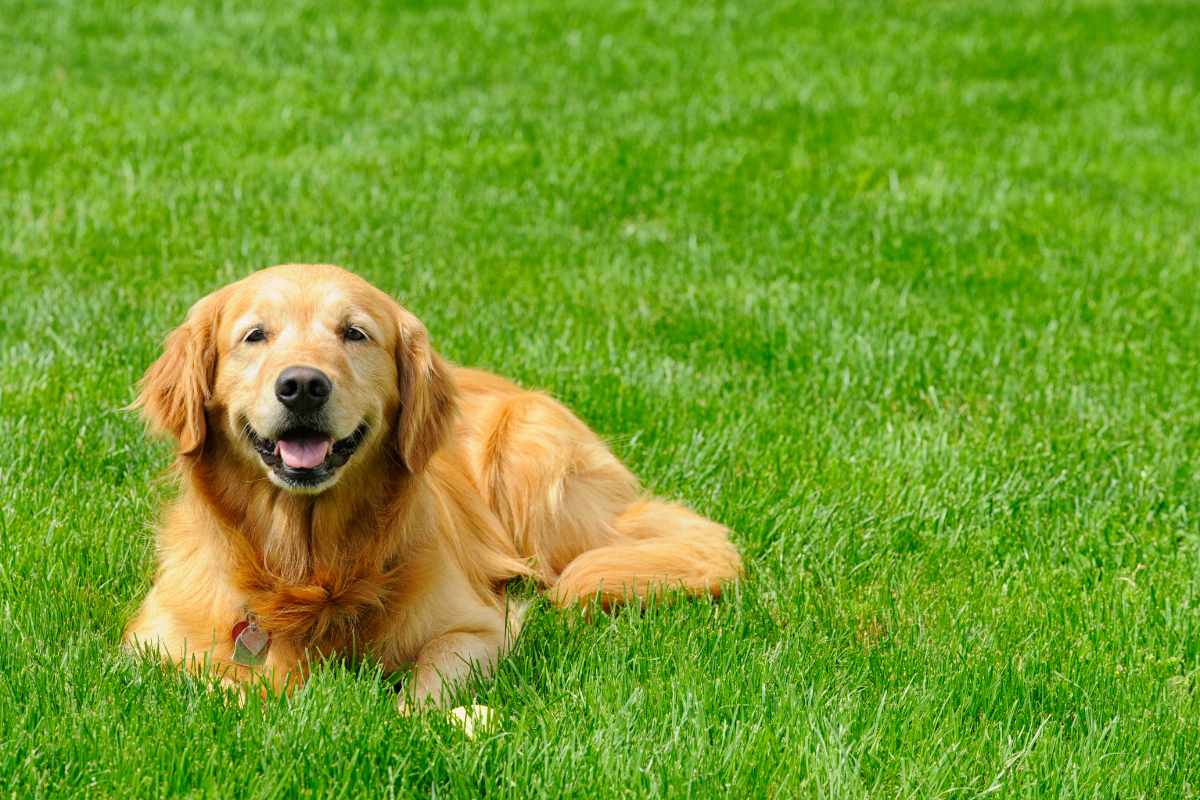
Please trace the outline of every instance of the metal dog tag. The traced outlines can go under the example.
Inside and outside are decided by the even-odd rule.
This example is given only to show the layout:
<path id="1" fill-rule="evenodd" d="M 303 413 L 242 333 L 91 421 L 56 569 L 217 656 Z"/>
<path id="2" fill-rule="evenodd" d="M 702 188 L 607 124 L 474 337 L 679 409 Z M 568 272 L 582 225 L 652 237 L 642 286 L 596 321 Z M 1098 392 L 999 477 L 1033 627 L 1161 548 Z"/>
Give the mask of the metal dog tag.
<path id="1" fill-rule="evenodd" d="M 247 619 L 237 623 L 232 630 L 232 637 L 234 641 L 234 648 L 233 659 L 235 663 L 245 666 L 252 667 L 261 665 L 265 661 L 270 645 L 270 635 L 259 627 L 256 615 L 248 614 Z"/>

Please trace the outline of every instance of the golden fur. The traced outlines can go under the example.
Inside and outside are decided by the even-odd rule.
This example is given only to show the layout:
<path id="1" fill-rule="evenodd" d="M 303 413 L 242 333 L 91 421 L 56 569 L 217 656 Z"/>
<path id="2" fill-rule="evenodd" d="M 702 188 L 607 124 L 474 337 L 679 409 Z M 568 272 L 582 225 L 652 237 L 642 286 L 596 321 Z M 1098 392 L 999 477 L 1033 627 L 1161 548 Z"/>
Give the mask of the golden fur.
<path id="1" fill-rule="evenodd" d="M 158 532 L 158 569 L 153 586 L 125 633 L 126 642 L 187 666 L 208 665 L 234 681 L 264 676 L 280 689 L 303 680 L 312 657 L 370 652 L 389 670 L 414 665 L 408 700 L 439 702 L 474 666 L 486 672 L 507 646 L 517 620 L 506 609 L 503 586 L 518 575 L 535 577 L 558 605 L 616 602 L 670 588 L 715 595 L 740 574 L 740 561 L 725 528 L 680 506 L 644 496 L 636 480 L 594 433 L 557 401 L 485 372 L 448 365 L 431 347 L 423 324 L 391 298 L 345 270 L 326 265 L 285 265 L 260 271 L 197 302 L 146 373 L 137 402 L 152 429 L 177 440 L 181 493 L 166 510 Z M 333 479 L 312 490 L 281 485 L 257 454 L 243 431 L 268 429 L 282 410 L 271 389 L 279 372 L 294 363 L 318 367 L 333 381 L 327 412 L 333 439 L 347 436 L 363 423 L 367 437 Z M 252 611 L 272 638 L 266 664 L 256 670 L 233 663 L 232 627 Z M 369 342 L 348 342 L 342 332 L 352 323 L 367 333 Z M 264 330 L 265 341 L 250 343 L 246 330 Z"/>

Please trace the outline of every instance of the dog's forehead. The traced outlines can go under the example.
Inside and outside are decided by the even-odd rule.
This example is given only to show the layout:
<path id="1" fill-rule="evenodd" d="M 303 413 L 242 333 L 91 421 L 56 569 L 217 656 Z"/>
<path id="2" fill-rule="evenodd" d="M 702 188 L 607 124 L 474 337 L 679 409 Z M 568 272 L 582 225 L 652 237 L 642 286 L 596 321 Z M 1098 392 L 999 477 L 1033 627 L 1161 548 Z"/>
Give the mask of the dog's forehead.
<path id="1" fill-rule="evenodd" d="M 239 294 L 238 315 L 255 314 L 292 319 L 319 319 L 325 317 L 341 317 L 354 312 L 370 314 L 372 304 L 367 285 L 359 286 L 338 276 L 314 276 L 283 274 L 256 275 Z"/>

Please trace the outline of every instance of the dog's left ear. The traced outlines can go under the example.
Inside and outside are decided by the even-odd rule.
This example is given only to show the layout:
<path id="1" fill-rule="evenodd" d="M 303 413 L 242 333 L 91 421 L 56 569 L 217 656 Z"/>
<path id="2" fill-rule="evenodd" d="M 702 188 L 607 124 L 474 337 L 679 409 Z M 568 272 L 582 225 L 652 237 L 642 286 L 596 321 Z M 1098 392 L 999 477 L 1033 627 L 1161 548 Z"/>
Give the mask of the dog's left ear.
<path id="1" fill-rule="evenodd" d="M 457 390 L 448 364 L 430 345 L 426 328 L 414 315 L 397 305 L 399 332 L 396 349 L 396 361 L 400 393 L 400 408 L 397 429 L 399 454 L 410 473 L 419 473 L 446 440 L 457 413 Z"/>
<path id="2" fill-rule="evenodd" d="M 161 355 L 149 368 L 141 380 L 139 394 L 131 407 L 139 409 L 152 431 L 173 436 L 178 442 L 180 455 L 195 455 L 203 446 L 207 428 L 205 406 L 211 395 L 216 370 L 217 352 L 215 331 L 220 301 L 219 293 L 214 293 L 197 302 L 189 312 L 185 321 L 168 335 Z"/>

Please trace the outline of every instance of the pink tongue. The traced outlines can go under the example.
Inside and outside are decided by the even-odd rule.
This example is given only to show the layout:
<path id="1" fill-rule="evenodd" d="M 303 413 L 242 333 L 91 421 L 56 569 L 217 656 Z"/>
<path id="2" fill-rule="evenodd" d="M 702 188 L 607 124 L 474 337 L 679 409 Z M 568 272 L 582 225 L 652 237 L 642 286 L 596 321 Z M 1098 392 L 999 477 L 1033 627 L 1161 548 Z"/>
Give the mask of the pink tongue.
<path id="1" fill-rule="evenodd" d="M 308 437 L 290 440 L 280 439 L 277 444 L 279 454 L 287 467 L 295 469 L 310 469 L 319 465 L 325 460 L 330 448 L 329 439 L 324 437 Z"/>

